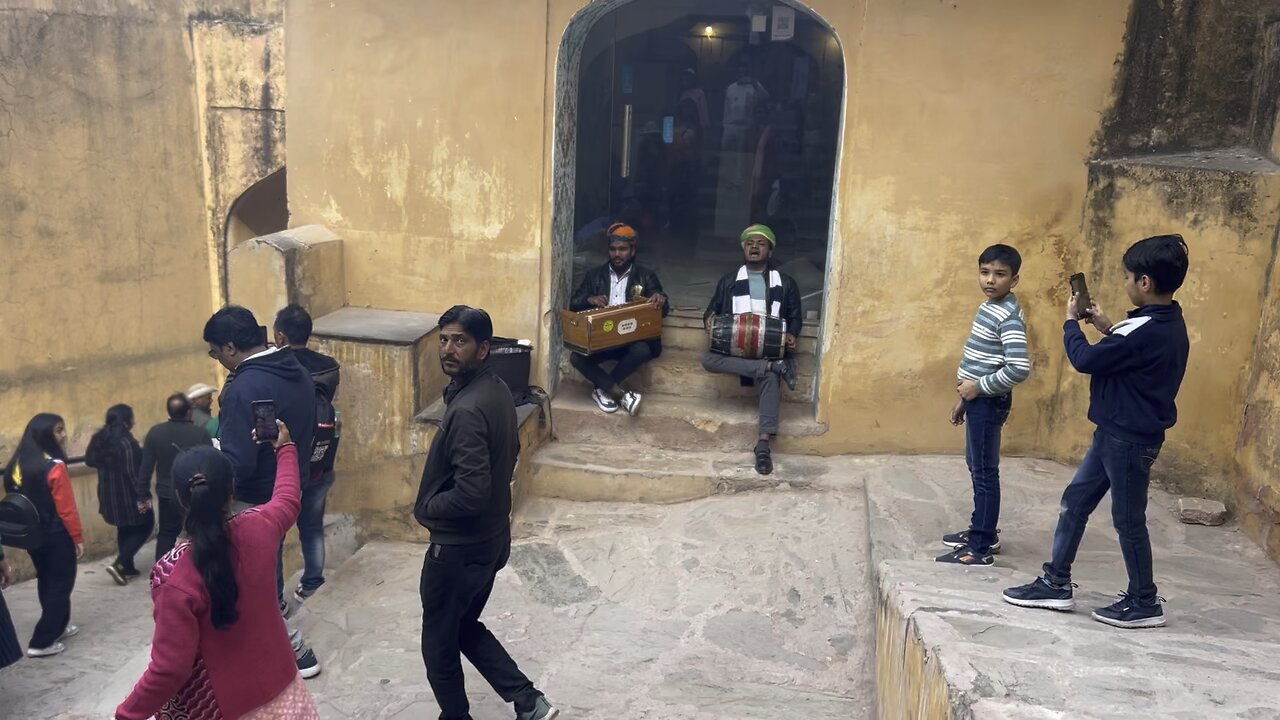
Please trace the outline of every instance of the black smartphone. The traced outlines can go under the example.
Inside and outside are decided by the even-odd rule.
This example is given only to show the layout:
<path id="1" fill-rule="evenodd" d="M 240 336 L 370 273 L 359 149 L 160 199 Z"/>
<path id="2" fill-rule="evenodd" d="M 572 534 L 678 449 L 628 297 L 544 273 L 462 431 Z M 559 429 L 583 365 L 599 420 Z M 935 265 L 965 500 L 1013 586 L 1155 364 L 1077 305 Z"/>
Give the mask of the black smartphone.
<path id="1" fill-rule="evenodd" d="M 1077 296 L 1077 318 L 1082 319 L 1089 317 L 1090 313 L 1089 309 L 1094 305 L 1089 294 L 1085 277 L 1083 273 L 1076 273 L 1070 277 L 1070 284 L 1073 295 Z"/>
<path id="2" fill-rule="evenodd" d="M 252 408 L 254 419 L 254 426 L 259 441 L 267 442 L 276 440 L 279 434 L 276 422 L 276 413 L 274 402 L 270 400 L 252 401 Z"/>

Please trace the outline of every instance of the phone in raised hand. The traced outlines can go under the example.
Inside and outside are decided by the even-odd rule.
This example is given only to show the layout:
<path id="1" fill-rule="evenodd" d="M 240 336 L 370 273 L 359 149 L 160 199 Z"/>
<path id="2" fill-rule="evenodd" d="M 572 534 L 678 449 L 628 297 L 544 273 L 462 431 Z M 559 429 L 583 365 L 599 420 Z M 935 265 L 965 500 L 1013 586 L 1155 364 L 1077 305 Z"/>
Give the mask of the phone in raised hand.
<path id="1" fill-rule="evenodd" d="M 252 408 L 254 419 L 254 427 L 258 442 L 273 442 L 278 436 L 279 432 L 276 422 L 276 413 L 274 402 L 269 400 L 252 401 Z"/>
<path id="2" fill-rule="evenodd" d="M 1090 310 L 1093 306 L 1093 302 L 1089 294 L 1085 277 L 1083 273 L 1075 273 L 1070 278 L 1071 291 L 1077 300 L 1077 317 L 1084 320 L 1090 316 Z"/>

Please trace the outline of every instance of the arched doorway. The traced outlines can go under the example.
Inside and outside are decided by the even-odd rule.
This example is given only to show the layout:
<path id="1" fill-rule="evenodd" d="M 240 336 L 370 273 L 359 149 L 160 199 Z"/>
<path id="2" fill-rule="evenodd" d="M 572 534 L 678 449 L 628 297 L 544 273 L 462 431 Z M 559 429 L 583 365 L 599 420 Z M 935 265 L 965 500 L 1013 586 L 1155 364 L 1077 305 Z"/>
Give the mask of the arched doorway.
<path id="1" fill-rule="evenodd" d="M 800 5 L 725 0 L 598 0 L 577 14 L 564 33 L 557 62 L 553 179 L 553 232 L 551 308 L 560 309 L 586 269 L 603 261 L 602 229 L 614 221 L 630 222 L 640 231 L 639 261 L 657 270 L 678 314 L 700 317 L 718 278 L 742 261 L 737 236 L 751 222 L 769 223 L 780 238 L 776 259 L 801 286 L 808 326 L 820 327 L 830 250 L 833 201 L 845 78 L 842 48 L 830 27 Z M 553 312 L 549 376 L 553 385 L 559 378 L 558 315 Z"/>
<path id="2" fill-rule="evenodd" d="M 226 276 L 227 254 L 235 247 L 246 240 L 288 229 L 287 182 L 287 167 L 280 167 L 244 190 L 230 205 L 222 228 L 220 268 L 223 277 L 220 278 L 224 302 L 228 285 Z"/>

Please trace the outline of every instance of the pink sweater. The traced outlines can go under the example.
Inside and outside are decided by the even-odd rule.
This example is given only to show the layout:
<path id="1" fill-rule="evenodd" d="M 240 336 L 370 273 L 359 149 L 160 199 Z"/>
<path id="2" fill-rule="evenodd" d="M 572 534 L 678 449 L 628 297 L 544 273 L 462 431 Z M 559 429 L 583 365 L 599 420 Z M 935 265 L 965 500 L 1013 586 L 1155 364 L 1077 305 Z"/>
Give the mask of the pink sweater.
<path id="1" fill-rule="evenodd" d="M 239 591 L 239 620 L 226 629 L 217 630 L 211 625 L 209 599 L 202 579 L 188 551 L 190 544 L 184 541 L 155 565 L 151 574 L 155 624 L 150 665 L 125 701 L 115 711 L 119 720 L 143 720 L 156 714 L 170 700 L 181 694 L 189 704 L 201 705 L 211 715 L 235 719 L 272 700 L 297 678 L 298 671 L 278 603 L 275 578 L 277 549 L 287 529 L 295 523 L 300 507 L 297 450 L 292 443 L 277 449 L 277 474 L 271 501 L 245 511 L 228 521 L 234 571 Z"/>

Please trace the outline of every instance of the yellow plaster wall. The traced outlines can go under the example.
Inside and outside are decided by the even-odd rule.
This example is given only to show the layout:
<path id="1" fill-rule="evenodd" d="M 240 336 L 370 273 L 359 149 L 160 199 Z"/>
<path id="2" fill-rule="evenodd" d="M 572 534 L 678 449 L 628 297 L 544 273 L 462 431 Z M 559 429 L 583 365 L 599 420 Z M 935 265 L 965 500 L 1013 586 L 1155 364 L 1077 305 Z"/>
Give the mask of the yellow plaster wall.
<path id="1" fill-rule="evenodd" d="M 344 238 L 348 305 L 437 313 L 457 302 L 483 306 L 492 313 L 498 334 L 530 336 L 538 316 L 537 289 L 541 272 L 542 169 L 544 132 L 543 77 L 545 7 L 533 2 L 396 2 L 368 3 L 298 0 L 288 5 L 286 61 L 291 101 L 287 129 L 291 138 L 289 192 L 291 224 L 322 223 Z"/>

